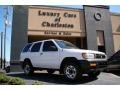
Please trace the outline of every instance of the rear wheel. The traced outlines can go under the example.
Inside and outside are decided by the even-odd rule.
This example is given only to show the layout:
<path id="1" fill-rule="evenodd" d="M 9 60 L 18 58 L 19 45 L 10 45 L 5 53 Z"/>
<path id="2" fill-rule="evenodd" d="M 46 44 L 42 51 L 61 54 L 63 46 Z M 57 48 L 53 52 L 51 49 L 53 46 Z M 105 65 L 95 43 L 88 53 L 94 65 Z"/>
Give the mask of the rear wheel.
<path id="1" fill-rule="evenodd" d="M 24 72 L 26 75 L 30 75 L 34 73 L 32 72 L 34 72 L 33 67 L 30 62 L 25 62 L 23 66 Z"/>
<path id="2" fill-rule="evenodd" d="M 80 68 L 77 64 L 73 63 L 69 63 L 65 65 L 64 68 L 63 72 L 64 72 L 65 77 L 69 80 L 75 80 L 79 79 L 82 75 L 81 71 L 80 73 Z"/>

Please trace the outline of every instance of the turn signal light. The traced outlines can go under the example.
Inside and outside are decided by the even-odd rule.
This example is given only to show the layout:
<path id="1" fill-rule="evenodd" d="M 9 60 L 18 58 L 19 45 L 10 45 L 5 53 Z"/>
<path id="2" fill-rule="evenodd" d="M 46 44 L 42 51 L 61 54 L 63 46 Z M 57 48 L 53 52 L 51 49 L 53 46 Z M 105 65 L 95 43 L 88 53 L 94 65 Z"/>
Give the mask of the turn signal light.
<path id="1" fill-rule="evenodd" d="M 96 67 L 96 63 L 91 63 L 90 66 L 92 67 Z"/>

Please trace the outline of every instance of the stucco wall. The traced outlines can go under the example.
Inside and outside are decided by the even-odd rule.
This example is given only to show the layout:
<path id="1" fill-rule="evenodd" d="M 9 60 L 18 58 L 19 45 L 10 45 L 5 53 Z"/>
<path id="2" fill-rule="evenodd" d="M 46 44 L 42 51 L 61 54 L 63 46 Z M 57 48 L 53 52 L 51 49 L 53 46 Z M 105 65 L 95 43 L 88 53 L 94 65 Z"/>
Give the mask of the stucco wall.
<path id="1" fill-rule="evenodd" d="M 20 58 L 20 55 L 21 51 L 27 42 L 27 24 L 28 26 L 27 21 L 28 21 L 27 18 L 28 20 L 27 15 L 28 17 L 27 11 L 27 7 L 25 6 L 14 6 L 13 9 L 13 16 L 12 29 L 11 44 L 11 55 L 10 59 L 11 65 L 15 63 L 18 63 Z"/>
<path id="2" fill-rule="evenodd" d="M 120 50 L 120 14 L 111 13 L 111 18 L 112 26 L 112 30 L 114 42 L 114 47 L 115 51 L 116 51 Z"/>
<path id="3" fill-rule="evenodd" d="M 85 17 L 86 29 L 87 39 L 87 43 L 88 49 L 94 50 L 98 50 L 97 39 L 97 35 L 96 31 L 99 30 L 104 32 L 104 36 L 105 46 L 106 53 L 108 56 L 108 57 L 112 55 L 114 52 L 113 38 L 112 33 L 111 19 L 109 9 L 109 7 L 103 6 L 84 6 Z"/>

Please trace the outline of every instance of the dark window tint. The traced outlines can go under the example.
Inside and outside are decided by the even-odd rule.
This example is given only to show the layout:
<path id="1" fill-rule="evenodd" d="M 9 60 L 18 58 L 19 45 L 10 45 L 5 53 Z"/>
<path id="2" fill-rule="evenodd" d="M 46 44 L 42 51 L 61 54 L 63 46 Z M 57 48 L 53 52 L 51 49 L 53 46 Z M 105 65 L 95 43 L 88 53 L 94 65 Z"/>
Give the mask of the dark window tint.
<path id="1" fill-rule="evenodd" d="M 118 58 L 120 58 L 120 51 L 116 52 L 113 56 L 113 57 Z"/>
<path id="2" fill-rule="evenodd" d="M 46 51 L 57 51 L 57 47 L 55 45 L 52 41 L 46 41 L 47 42 L 44 42 L 43 49 L 44 53 Z"/>
<path id="3" fill-rule="evenodd" d="M 27 52 L 32 44 L 30 43 L 31 44 L 27 44 L 23 50 L 22 52 Z"/>
<path id="4" fill-rule="evenodd" d="M 56 40 L 56 42 L 61 48 L 68 49 L 74 49 L 72 48 L 77 49 L 78 49 L 76 46 L 69 42 L 60 40 Z"/>
<path id="5" fill-rule="evenodd" d="M 36 43 L 32 46 L 31 51 L 32 52 L 38 52 L 40 49 L 42 42 L 38 42 L 40 43 Z"/>

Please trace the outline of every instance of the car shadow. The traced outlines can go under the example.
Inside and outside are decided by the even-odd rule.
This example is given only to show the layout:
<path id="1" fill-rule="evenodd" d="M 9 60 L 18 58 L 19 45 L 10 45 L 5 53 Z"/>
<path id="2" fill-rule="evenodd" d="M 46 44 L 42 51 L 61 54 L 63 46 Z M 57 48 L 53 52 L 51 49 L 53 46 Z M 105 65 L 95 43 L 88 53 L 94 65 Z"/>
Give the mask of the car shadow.
<path id="1" fill-rule="evenodd" d="M 106 73 L 111 73 L 115 75 L 120 76 L 120 71 L 114 70 L 115 71 L 110 71 Z"/>
<path id="2" fill-rule="evenodd" d="M 54 85 L 55 84 L 60 84 L 73 85 L 82 84 L 97 80 L 99 78 L 91 78 L 87 76 L 83 76 L 82 79 L 77 80 L 73 82 L 74 81 L 70 81 L 66 79 L 63 75 L 55 74 L 41 73 L 34 73 L 33 75 L 29 76 L 28 76 L 23 73 L 18 73 L 20 74 L 8 74 L 8 76 L 18 77 L 26 80 L 35 80 L 44 82 L 52 84 L 51 83 Z"/>

